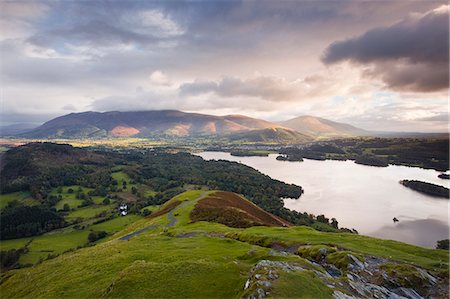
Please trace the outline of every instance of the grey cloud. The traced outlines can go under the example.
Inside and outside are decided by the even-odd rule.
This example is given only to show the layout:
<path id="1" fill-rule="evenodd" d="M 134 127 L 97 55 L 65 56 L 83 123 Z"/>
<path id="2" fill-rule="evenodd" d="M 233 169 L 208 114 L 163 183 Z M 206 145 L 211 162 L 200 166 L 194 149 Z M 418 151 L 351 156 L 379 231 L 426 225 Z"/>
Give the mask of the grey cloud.
<path id="1" fill-rule="evenodd" d="M 415 16 L 410 17 L 388 27 L 375 28 L 358 37 L 332 43 L 325 51 L 322 60 L 325 64 L 331 64 L 343 61 L 350 61 L 358 64 L 375 66 L 370 74 L 378 76 L 392 89 L 401 90 L 409 90 L 426 92 L 435 91 L 448 88 L 449 74 L 448 70 L 449 56 L 448 48 L 449 44 L 449 15 L 448 10 L 441 7 L 419 17 Z"/>
<path id="2" fill-rule="evenodd" d="M 443 114 L 438 114 L 434 116 L 422 118 L 417 120 L 423 121 L 440 122 L 447 123 L 450 119 L 450 115 L 447 113 L 441 113 Z"/>
<path id="3" fill-rule="evenodd" d="M 60 115 L 56 114 L 50 114 L 46 113 L 38 114 L 13 113 L 3 112 L 4 111 L 0 112 L 0 125 L 7 125 L 17 123 L 22 123 L 41 124 L 45 122 L 58 116 Z"/>
<path id="4" fill-rule="evenodd" d="M 64 105 L 62 108 L 63 110 L 70 111 L 77 111 L 77 108 L 72 104 L 66 104 L 68 105 Z"/>
<path id="5" fill-rule="evenodd" d="M 234 97 L 238 96 L 253 97 L 271 101 L 287 101 L 296 99 L 296 91 L 286 80 L 270 77 L 265 77 L 261 76 L 255 78 L 243 79 L 232 77 L 223 77 L 219 82 L 209 81 L 195 81 L 192 83 L 186 83 L 180 86 L 179 90 L 181 95 L 197 95 L 211 92 L 216 94 L 221 97 Z"/>

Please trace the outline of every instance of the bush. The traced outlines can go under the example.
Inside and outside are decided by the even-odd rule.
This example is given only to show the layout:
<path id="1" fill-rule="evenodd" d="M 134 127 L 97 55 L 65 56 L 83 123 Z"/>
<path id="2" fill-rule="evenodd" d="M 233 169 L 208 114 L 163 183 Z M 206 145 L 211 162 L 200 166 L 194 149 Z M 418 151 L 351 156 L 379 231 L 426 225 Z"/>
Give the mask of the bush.
<path id="1" fill-rule="evenodd" d="M 103 238 L 107 236 L 107 233 L 104 231 L 91 231 L 88 236 L 88 239 L 91 243 Z"/>
<path id="2" fill-rule="evenodd" d="M 437 244 L 436 249 L 440 249 L 449 250 L 449 239 L 445 239 L 443 240 L 437 241 Z"/>
<path id="3" fill-rule="evenodd" d="M 110 203 L 110 199 L 109 198 L 105 198 L 102 203 L 105 205 L 109 205 Z"/>

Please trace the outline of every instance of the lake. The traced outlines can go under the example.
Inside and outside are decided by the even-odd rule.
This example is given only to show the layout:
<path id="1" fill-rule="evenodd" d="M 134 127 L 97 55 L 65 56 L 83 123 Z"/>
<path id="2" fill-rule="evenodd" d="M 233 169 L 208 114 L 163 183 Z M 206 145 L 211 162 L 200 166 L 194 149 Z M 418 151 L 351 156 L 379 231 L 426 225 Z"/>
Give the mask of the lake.
<path id="1" fill-rule="evenodd" d="M 448 200 L 429 196 L 419 193 L 401 185 L 399 181 L 405 179 L 414 179 L 449 187 L 449 181 L 438 178 L 439 171 L 418 168 L 392 165 L 382 168 L 356 164 L 352 161 L 340 161 L 328 160 L 324 161 L 308 160 L 300 162 L 276 161 L 276 154 L 265 157 L 236 157 L 224 152 L 203 152 L 196 154 L 207 160 L 218 159 L 240 162 L 256 169 L 272 178 L 302 186 L 304 193 L 299 199 L 284 199 L 285 206 L 290 209 L 317 215 L 323 214 L 329 218 L 335 217 L 339 222 L 340 227 L 355 228 L 361 234 L 387 239 L 396 240 L 421 246 L 434 248 L 437 240 L 449 238 Z M 393 217 L 399 219 L 398 223 L 393 223 Z"/>

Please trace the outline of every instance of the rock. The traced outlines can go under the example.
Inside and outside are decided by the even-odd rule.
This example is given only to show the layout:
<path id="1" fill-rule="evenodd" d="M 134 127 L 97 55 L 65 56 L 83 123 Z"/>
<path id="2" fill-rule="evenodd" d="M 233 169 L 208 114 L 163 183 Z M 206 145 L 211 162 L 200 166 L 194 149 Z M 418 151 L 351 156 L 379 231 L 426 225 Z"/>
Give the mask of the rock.
<path id="1" fill-rule="evenodd" d="M 354 282 L 350 281 L 349 284 L 359 295 L 366 298 L 389 299 L 404 299 L 405 297 L 398 295 L 384 287 L 376 285 L 370 283 Z"/>
<path id="2" fill-rule="evenodd" d="M 257 281 L 257 284 L 261 286 L 266 288 L 270 288 L 272 285 L 270 282 L 266 281 Z"/>
<path id="3" fill-rule="evenodd" d="M 423 297 L 417 293 L 414 289 L 409 288 L 405 288 L 401 287 L 403 288 L 399 288 L 393 291 L 400 296 L 403 296 L 410 299 L 423 299 Z"/>
<path id="4" fill-rule="evenodd" d="M 246 288 L 247 290 L 250 285 L 250 279 L 247 279 L 246 284 L 245 282 L 244 291 Z"/>
<path id="5" fill-rule="evenodd" d="M 334 291 L 333 294 L 332 294 L 335 299 L 357 299 L 357 297 L 351 296 L 348 295 L 340 291 Z"/>
<path id="6" fill-rule="evenodd" d="M 331 275 L 332 277 L 337 278 L 335 277 L 340 277 L 342 275 L 340 270 L 336 267 L 333 265 L 325 265 L 324 267 L 327 273 Z"/>
<path id="7" fill-rule="evenodd" d="M 317 270 L 313 270 L 313 271 L 318 277 L 322 279 L 326 279 L 333 278 L 329 273 L 325 271 L 326 272 L 321 272 Z"/>
<path id="8" fill-rule="evenodd" d="M 419 268 L 416 268 L 417 270 L 424 279 L 428 280 L 428 282 L 432 285 L 436 284 L 438 280 L 427 272 L 427 271 L 424 270 Z"/>
<path id="9" fill-rule="evenodd" d="M 262 288 L 258 288 L 256 292 L 257 292 L 258 298 L 264 298 L 265 296 L 265 292 Z"/>
<path id="10" fill-rule="evenodd" d="M 348 254 L 348 258 L 350 259 L 349 268 L 352 268 L 356 270 L 363 270 L 365 269 L 365 265 L 357 258 L 351 254 Z"/>
<path id="11" fill-rule="evenodd" d="M 318 250 L 321 255 L 324 256 L 327 254 L 328 250 L 325 248 L 321 248 Z"/>

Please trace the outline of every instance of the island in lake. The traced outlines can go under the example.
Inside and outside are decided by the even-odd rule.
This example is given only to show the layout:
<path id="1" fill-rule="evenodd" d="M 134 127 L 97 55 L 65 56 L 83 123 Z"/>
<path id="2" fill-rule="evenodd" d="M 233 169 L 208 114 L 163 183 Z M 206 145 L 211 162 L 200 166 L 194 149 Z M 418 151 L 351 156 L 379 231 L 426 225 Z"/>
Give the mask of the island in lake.
<path id="1" fill-rule="evenodd" d="M 416 191 L 432 196 L 436 197 L 449 198 L 449 189 L 445 187 L 438 185 L 430 183 L 420 181 L 416 180 L 403 180 L 399 183 Z"/>

